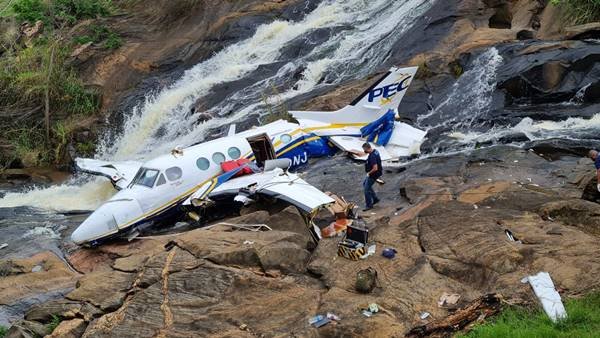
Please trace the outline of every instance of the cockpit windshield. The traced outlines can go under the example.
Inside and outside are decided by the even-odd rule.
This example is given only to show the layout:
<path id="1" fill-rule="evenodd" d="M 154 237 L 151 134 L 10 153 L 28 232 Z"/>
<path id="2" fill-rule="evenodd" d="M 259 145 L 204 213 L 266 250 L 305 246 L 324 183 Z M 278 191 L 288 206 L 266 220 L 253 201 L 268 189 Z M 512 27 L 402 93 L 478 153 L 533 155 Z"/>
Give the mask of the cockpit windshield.
<path id="1" fill-rule="evenodd" d="M 140 168 L 133 181 L 132 180 L 132 185 L 140 185 L 152 188 L 159 174 L 159 170 L 145 168 L 141 167 L 143 168 Z"/>

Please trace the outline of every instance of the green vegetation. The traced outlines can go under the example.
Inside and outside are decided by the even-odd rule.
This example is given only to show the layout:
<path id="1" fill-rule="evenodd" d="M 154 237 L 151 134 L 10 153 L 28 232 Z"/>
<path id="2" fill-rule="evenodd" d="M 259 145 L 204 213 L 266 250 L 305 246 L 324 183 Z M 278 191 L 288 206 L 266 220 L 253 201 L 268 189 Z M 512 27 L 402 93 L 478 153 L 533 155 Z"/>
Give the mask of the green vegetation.
<path id="1" fill-rule="evenodd" d="M 50 322 L 47 326 L 49 332 L 53 332 L 56 328 L 61 323 L 62 319 L 60 316 L 52 314 L 52 319 Z"/>
<path id="2" fill-rule="evenodd" d="M 13 154 L 0 154 L 0 168 L 18 158 L 27 166 L 49 165 L 62 163 L 65 158 L 67 146 L 71 142 L 79 120 L 98 112 L 100 102 L 98 92 L 86 87 L 74 68 L 71 55 L 78 45 L 91 42 L 106 49 L 116 49 L 122 45 L 121 37 L 98 19 L 113 13 L 114 8 L 111 0 L 0 0 L 0 17 L 4 17 L 0 23 L 0 113 L 0 141 L 13 147 Z M 44 22 L 42 28 L 31 38 L 19 39 L 19 25 L 25 23 L 31 27 L 38 21 Z M 72 27 L 81 21 L 91 19 L 90 23 L 77 28 L 80 35 L 82 31 L 86 34 L 72 39 Z M 84 144 L 74 147 L 89 154 L 93 149 L 93 145 Z"/>
<path id="3" fill-rule="evenodd" d="M 0 338 L 4 338 L 6 336 L 8 329 L 3 326 L 0 325 Z"/>
<path id="4" fill-rule="evenodd" d="M 575 338 L 596 337 L 600 337 L 600 292 L 597 292 L 580 299 L 571 299 L 566 301 L 565 304 L 569 318 L 554 324 L 541 309 L 530 310 L 516 307 L 505 309 L 499 316 L 489 323 L 475 327 L 471 332 L 461 337 L 474 338 L 500 337 L 521 338 L 536 338 L 571 337 Z"/>
<path id="5" fill-rule="evenodd" d="M 567 13 L 567 19 L 573 22 L 578 24 L 582 24 L 596 21 L 600 21 L 600 0 L 551 0 L 551 3 L 557 6 L 561 7 L 565 9 Z"/>
<path id="6" fill-rule="evenodd" d="M 464 68 L 462 66 L 459 62 L 455 60 L 449 64 L 451 71 L 455 78 L 459 78 L 464 72 Z"/>
<path id="7" fill-rule="evenodd" d="M 101 25 L 92 25 L 88 28 L 89 32 L 88 34 L 79 36 L 74 38 L 74 43 L 82 45 L 91 42 L 96 44 L 105 41 L 103 46 L 107 49 L 117 49 L 122 45 L 122 41 L 119 35 L 105 26 Z"/>
<path id="8" fill-rule="evenodd" d="M 71 25 L 82 19 L 89 19 L 109 15 L 111 11 L 112 5 L 110 0 L 54 0 L 50 1 L 36 0 L 15 0 L 12 9 L 18 21 L 33 23 L 39 20 L 48 25 L 52 24 L 56 27 L 66 24 Z"/>

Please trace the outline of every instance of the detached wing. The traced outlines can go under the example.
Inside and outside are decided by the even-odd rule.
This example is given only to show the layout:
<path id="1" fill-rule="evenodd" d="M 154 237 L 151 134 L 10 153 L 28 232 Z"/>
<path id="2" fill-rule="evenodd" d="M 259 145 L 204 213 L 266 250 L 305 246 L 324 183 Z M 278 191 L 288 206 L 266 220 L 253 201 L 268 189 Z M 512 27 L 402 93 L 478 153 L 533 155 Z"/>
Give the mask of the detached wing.
<path id="1" fill-rule="evenodd" d="M 287 173 L 280 169 L 276 169 L 271 171 L 234 178 L 222 184 L 213 190 L 208 196 L 212 198 L 241 195 L 251 198 L 255 195 L 264 195 L 282 200 L 294 205 L 300 209 L 309 213 L 321 207 L 336 202 L 332 198 L 308 183 L 295 174 Z"/>
<path id="2" fill-rule="evenodd" d="M 109 178 L 116 189 L 120 190 L 124 188 L 132 181 L 142 164 L 141 162 L 132 161 L 114 162 L 110 162 L 92 159 L 80 158 L 76 158 L 75 163 L 78 170 L 87 173 L 94 175 L 103 176 Z"/>

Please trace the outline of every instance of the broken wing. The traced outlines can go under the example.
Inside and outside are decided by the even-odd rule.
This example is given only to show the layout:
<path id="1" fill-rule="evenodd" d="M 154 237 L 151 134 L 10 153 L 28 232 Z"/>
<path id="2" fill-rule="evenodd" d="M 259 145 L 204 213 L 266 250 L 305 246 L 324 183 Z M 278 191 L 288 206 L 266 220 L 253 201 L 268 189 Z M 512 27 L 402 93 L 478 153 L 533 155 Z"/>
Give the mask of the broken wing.
<path id="1" fill-rule="evenodd" d="M 208 194 L 208 198 L 216 198 L 228 196 L 242 196 L 250 200 L 257 195 L 263 195 L 279 199 L 287 202 L 295 206 L 304 211 L 309 213 L 318 208 L 335 202 L 332 198 L 327 195 L 305 181 L 295 174 L 285 172 L 278 168 L 270 171 L 234 178 L 220 185 Z M 195 198 L 199 198 L 200 194 L 195 194 Z M 194 199 L 193 195 L 190 199 Z"/>
<path id="2" fill-rule="evenodd" d="M 102 176 L 109 178 L 116 189 L 120 190 L 126 187 L 132 181 L 142 164 L 143 163 L 132 161 L 114 162 L 110 162 L 92 159 L 82 158 L 76 158 L 75 163 L 77 169 L 83 172 L 95 175 Z"/>

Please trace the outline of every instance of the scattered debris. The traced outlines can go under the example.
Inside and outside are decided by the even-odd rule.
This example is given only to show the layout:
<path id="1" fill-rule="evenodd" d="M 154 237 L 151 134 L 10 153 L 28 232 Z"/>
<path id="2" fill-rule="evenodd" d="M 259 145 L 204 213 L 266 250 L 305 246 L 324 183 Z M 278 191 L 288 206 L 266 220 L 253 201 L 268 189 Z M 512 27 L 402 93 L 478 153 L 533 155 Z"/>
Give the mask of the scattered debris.
<path id="1" fill-rule="evenodd" d="M 6 243 L 4 243 L 0 245 L 0 249 L 4 249 L 4 248 L 8 247 L 8 244 Z"/>
<path id="2" fill-rule="evenodd" d="M 247 330 L 248 326 L 245 324 L 241 324 L 243 325 L 240 325 L 239 329 L 243 331 Z"/>
<path id="3" fill-rule="evenodd" d="M 372 317 L 372 316 L 380 311 L 378 304 L 374 303 L 370 303 L 366 308 L 361 309 L 361 313 L 365 316 L 368 317 Z"/>
<path id="4" fill-rule="evenodd" d="M 456 305 L 458 302 L 461 296 L 459 294 L 455 294 L 443 293 L 440 297 L 438 301 L 438 306 L 441 307 L 445 307 L 451 305 Z"/>
<path id="5" fill-rule="evenodd" d="M 330 312 L 328 312 L 325 316 L 323 315 L 317 315 L 313 317 L 309 318 L 308 323 L 309 321 L 309 325 L 311 325 L 317 328 L 321 327 L 331 322 L 332 321 L 338 321 L 342 320 L 336 315 Z"/>
<path id="6" fill-rule="evenodd" d="M 428 312 L 421 312 L 420 316 L 419 316 L 421 320 L 424 320 L 430 317 L 432 315 Z"/>
<path id="7" fill-rule="evenodd" d="M 341 319 L 340 317 L 330 312 L 328 312 L 326 316 L 328 318 L 335 321 L 340 321 Z"/>
<path id="8" fill-rule="evenodd" d="M 222 222 L 202 228 L 206 230 L 207 230 L 216 226 L 221 225 L 229 226 L 233 228 L 238 228 L 236 229 L 251 231 L 255 232 L 262 231 L 270 231 L 272 230 L 268 225 L 264 224 L 235 224 L 223 222 Z"/>
<path id="9" fill-rule="evenodd" d="M 255 243 L 252 241 L 246 240 L 242 243 L 245 245 L 252 245 Z"/>
<path id="10" fill-rule="evenodd" d="M 368 246 L 367 251 L 364 255 L 359 258 L 361 259 L 365 259 L 372 255 L 374 255 L 376 252 L 376 244 L 371 244 L 373 245 Z"/>
<path id="11" fill-rule="evenodd" d="M 509 241 L 519 243 L 517 244 L 522 244 L 522 242 L 515 236 L 514 235 L 509 229 L 505 229 L 505 233 L 509 240 Z"/>
<path id="12" fill-rule="evenodd" d="M 395 256 L 397 252 L 397 250 L 393 248 L 387 248 L 382 251 L 382 256 L 387 258 L 389 259 L 393 259 Z"/>
<path id="13" fill-rule="evenodd" d="M 478 205 L 475 204 L 473 205 L 474 209 L 478 210 L 477 209 L 479 208 Z"/>
<path id="14" fill-rule="evenodd" d="M 536 296 L 540 301 L 544 310 L 550 319 L 554 322 L 567 317 L 566 311 L 562 302 L 560 294 L 558 293 L 548 272 L 541 272 L 536 275 L 523 278 L 521 282 L 530 284 Z"/>
<path id="15" fill-rule="evenodd" d="M 418 326 L 410 330 L 405 336 L 410 338 L 435 336 L 436 337 L 449 336 L 453 333 L 461 330 L 476 321 L 480 322 L 489 317 L 494 315 L 500 311 L 502 297 L 498 294 L 489 294 L 475 300 L 465 307 L 456 311 L 443 319 L 437 320 L 421 326 Z"/>
<path id="16" fill-rule="evenodd" d="M 358 292 L 365 293 L 369 293 L 375 288 L 377 280 L 377 272 L 374 268 L 370 267 L 369 268 L 358 271 L 357 274 L 355 287 Z"/>
<path id="17" fill-rule="evenodd" d="M 34 273 L 42 271 L 43 268 L 41 267 L 43 266 L 37 265 L 33 267 L 31 271 L 32 272 Z"/>

